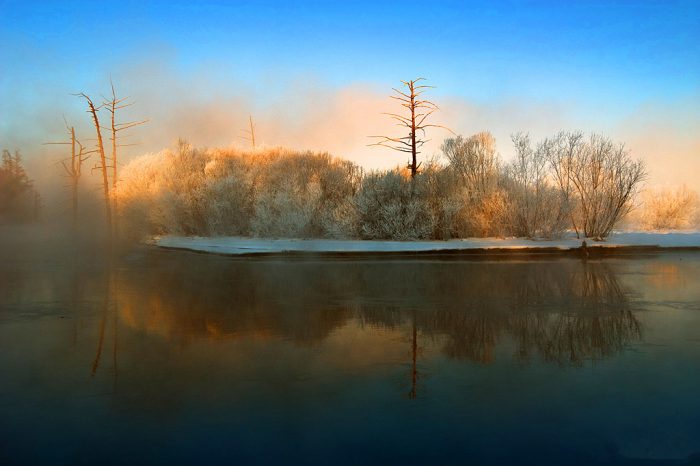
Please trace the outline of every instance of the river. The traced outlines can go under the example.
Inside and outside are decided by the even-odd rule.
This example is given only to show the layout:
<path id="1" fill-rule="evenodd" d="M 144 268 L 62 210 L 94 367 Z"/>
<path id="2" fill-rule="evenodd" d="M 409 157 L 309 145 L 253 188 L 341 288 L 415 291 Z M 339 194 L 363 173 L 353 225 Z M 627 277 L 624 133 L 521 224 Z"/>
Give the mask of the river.
<path id="1" fill-rule="evenodd" d="M 700 254 L 687 252 L 583 261 L 575 258 L 506 259 L 451 258 L 327 259 L 318 257 L 234 258 L 141 247 L 111 259 L 97 253 L 44 253 L 36 249 L 4 249 L 0 270 L 0 464 L 447 464 L 698 464 L 700 448 Z"/>

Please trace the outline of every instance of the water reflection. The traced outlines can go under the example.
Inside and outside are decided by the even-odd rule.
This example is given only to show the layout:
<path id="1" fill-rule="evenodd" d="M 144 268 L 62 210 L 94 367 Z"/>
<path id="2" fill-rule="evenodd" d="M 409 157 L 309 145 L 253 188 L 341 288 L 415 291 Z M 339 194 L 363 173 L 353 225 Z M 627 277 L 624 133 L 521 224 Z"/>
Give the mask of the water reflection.
<path id="1" fill-rule="evenodd" d="M 411 335 L 412 360 L 414 368 L 420 337 L 442 342 L 442 352 L 451 358 L 487 363 L 494 360 L 496 346 L 502 342 L 513 342 L 515 356 L 523 362 L 538 357 L 557 364 L 580 364 L 586 360 L 611 356 L 641 337 L 641 325 L 630 309 L 628 292 L 620 284 L 611 268 L 605 263 L 566 261 L 551 263 L 492 264 L 488 269 L 482 263 L 416 262 L 403 263 L 387 262 L 366 263 L 349 261 L 304 262 L 247 262 L 231 260 L 208 262 L 193 256 L 194 264 L 171 264 L 173 258 L 163 255 L 152 258 L 156 273 L 119 274 L 119 315 L 131 327 L 183 342 L 199 338 L 223 339 L 240 337 L 287 338 L 300 345 L 315 345 L 354 319 L 365 325 L 387 329 L 407 327 Z M 169 266 L 156 265 L 164 260 Z"/>
<path id="2" fill-rule="evenodd" d="M 338 260 L 245 260 L 145 250 L 112 263 L 23 260 L 0 266 L 0 390 L 4 415 L 0 427 L 0 459 L 28 459 L 9 463 L 75 463 L 76 454 L 88 464 L 104 464 L 105 457 L 124 464 L 134 457 L 154 464 L 201 463 L 201 451 L 222 452 L 212 462 L 324 464 L 339 451 L 356 453 L 337 458 L 337 464 L 358 464 L 370 456 L 381 464 L 452 464 L 467 457 L 479 464 L 517 464 L 520 458 L 534 458 L 530 464 L 616 464 L 634 458 L 685 458 L 697 450 L 698 379 L 697 304 L 699 259 L 688 256 L 582 262 L 570 259 L 540 261 Z M 236 451 L 216 450 L 235 441 Z M 658 274 L 675 274 L 682 278 L 668 281 Z M 653 296 L 673 300 L 673 307 Z"/>

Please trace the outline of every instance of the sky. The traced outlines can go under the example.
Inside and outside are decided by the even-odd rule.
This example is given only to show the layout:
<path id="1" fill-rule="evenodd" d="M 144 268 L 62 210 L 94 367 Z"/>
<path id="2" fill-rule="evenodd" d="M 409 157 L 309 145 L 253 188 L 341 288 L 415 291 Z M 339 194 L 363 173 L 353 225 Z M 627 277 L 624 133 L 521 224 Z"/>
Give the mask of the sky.
<path id="1" fill-rule="evenodd" d="M 699 1 L 473 2 L 284 1 L 234 2 L 195 1 L 46 2 L 0 0 L 0 148 L 21 149 L 38 176 L 51 176 L 44 161 L 60 158 L 60 146 L 41 146 L 42 142 L 64 139 L 63 116 L 88 140 L 90 133 L 83 103 L 71 93 L 85 92 L 98 99 L 109 91 L 110 77 L 121 95 L 129 95 L 136 104 L 125 111 L 124 119 L 150 119 L 149 124 L 134 131 L 128 157 L 170 146 L 178 136 L 205 147 L 246 143 L 239 137 L 249 114 L 258 123 L 258 139 L 267 144 L 329 151 L 373 169 L 403 164 L 400 154 L 367 146 L 369 135 L 396 131 L 381 113 L 396 110 L 388 96 L 401 81 L 423 76 L 434 86 L 429 95 L 441 109 L 434 120 L 465 136 L 488 129 L 496 136 L 499 151 L 506 160 L 512 155 L 509 136 L 521 130 L 538 139 L 562 130 L 596 131 L 626 144 L 633 155 L 648 162 L 651 183 L 668 185 L 684 183 L 700 191 L 700 7 Z M 435 153 L 446 134 L 435 131 L 424 155 Z"/>

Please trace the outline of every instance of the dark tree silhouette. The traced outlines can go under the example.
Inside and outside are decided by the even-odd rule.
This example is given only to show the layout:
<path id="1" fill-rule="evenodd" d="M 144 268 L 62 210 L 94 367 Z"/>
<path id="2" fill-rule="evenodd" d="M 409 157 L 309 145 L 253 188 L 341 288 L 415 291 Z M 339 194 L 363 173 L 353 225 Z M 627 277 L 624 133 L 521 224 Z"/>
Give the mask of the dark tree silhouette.
<path id="1" fill-rule="evenodd" d="M 33 183 L 28 177 L 22 163 L 22 158 L 19 151 L 15 151 L 13 155 L 9 150 L 3 150 L 0 166 L 0 221 L 5 220 L 14 222 L 25 221 L 31 219 L 32 215 L 36 218 L 38 214 L 38 195 L 34 188 Z"/>
<path id="2" fill-rule="evenodd" d="M 62 142 L 50 142 L 45 144 L 71 145 L 71 154 L 69 159 L 65 159 L 60 162 L 66 174 L 70 180 L 72 215 L 72 223 L 74 228 L 77 227 L 78 219 L 78 194 L 79 182 L 82 175 L 82 164 L 89 158 L 89 154 L 96 151 L 86 151 L 82 143 L 76 137 L 74 127 L 68 125 L 64 118 L 67 130 L 70 137 L 70 141 Z"/>
<path id="3" fill-rule="evenodd" d="M 380 140 L 370 145 L 386 147 L 400 152 L 411 153 L 411 158 L 408 167 L 411 171 L 412 178 L 416 176 L 419 166 L 417 162 L 417 156 L 420 152 L 420 148 L 429 140 L 425 139 L 427 127 L 444 128 L 452 133 L 450 129 L 440 125 L 428 124 L 427 119 L 439 108 L 435 103 L 419 97 L 428 89 L 435 87 L 416 83 L 426 80 L 423 78 L 402 82 L 406 88 L 405 92 L 392 88 L 395 93 L 391 98 L 399 101 L 402 107 L 406 108 L 406 116 L 395 113 L 384 113 L 398 122 L 398 126 L 408 128 L 408 135 L 401 137 L 377 136 L 369 136 Z"/>

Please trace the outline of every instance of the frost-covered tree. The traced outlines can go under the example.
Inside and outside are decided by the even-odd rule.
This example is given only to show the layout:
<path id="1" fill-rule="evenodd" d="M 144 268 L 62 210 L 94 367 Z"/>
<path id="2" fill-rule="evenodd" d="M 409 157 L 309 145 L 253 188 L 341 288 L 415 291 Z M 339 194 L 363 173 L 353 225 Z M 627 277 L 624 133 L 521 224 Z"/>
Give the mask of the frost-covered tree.
<path id="1" fill-rule="evenodd" d="M 457 237 L 502 235 L 505 231 L 505 219 L 507 208 L 507 198 L 502 186 L 501 165 L 496 150 L 496 141 L 490 133 L 482 132 L 466 138 L 462 136 L 445 140 L 442 146 L 442 153 L 449 162 L 448 168 L 456 185 L 453 190 L 453 195 L 460 206 L 458 213 L 455 217 L 454 232 Z"/>
<path id="2" fill-rule="evenodd" d="M 536 148 L 532 147 L 529 135 L 517 132 L 512 138 L 516 154 L 515 160 L 508 166 L 506 183 L 508 194 L 510 198 L 511 218 L 511 229 L 516 236 L 535 237 L 555 237 L 560 235 L 566 227 L 566 211 L 559 191 L 549 181 L 548 162 L 543 144 L 539 144 Z"/>
<path id="3" fill-rule="evenodd" d="M 646 177 L 646 171 L 642 161 L 633 159 L 623 144 L 617 144 L 605 136 L 592 134 L 586 139 L 579 133 L 560 133 L 557 137 L 543 144 L 548 147 L 547 156 L 552 166 L 562 193 L 569 204 L 575 201 L 576 214 L 572 216 L 573 227 L 582 230 L 585 236 L 598 239 L 606 238 L 615 226 L 629 213 L 633 206 L 633 200 L 642 182 Z"/>
<path id="4" fill-rule="evenodd" d="M 643 200 L 640 218 L 641 227 L 650 230 L 674 230 L 698 227 L 700 208 L 698 193 L 684 185 L 674 189 L 654 189 L 646 190 L 643 194 Z"/>

